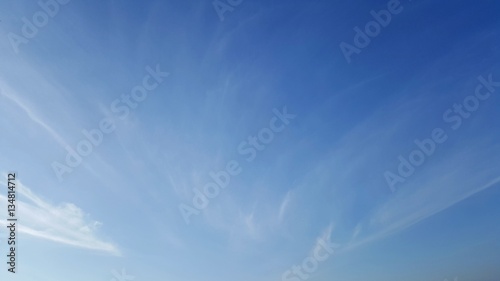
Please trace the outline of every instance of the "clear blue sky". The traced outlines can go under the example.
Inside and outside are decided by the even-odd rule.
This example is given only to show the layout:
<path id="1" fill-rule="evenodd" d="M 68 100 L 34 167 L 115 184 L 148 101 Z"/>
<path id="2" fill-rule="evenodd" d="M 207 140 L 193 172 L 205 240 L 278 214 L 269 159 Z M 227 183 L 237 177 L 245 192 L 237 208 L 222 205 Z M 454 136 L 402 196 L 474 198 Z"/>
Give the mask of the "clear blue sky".
<path id="1" fill-rule="evenodd" d="M 281 281 L 285 272 L 312 255 L 322 239 L 339 245 L 309 276 L 309 280 L 380 281 L 460 280 L 491 281 L 500 279 L 500 111 L 500 4 L 496 1 L 457 1 L 401 0 L 389 23 L 347 59 L 339 45 L 343 42 L 355 47 L 355 30 L 375 19 L 370 11 L 388 10 L 387 1 L 243 1 L 219 16 L 211 1 L 70 1 L 52 8 L 47 24 L 32 31 L 22 19 L 44 21 L 42 9 L 35 1 L 0 1 L 0 189 L 0 280 L 37 281 L 119 280 L 112 273 L 123 269 L 137 280 L 197 280 Z M 18 219 L 17 274 L 7 272 L 6 172 L 17 171 Z M 199 211 L 193 204 L 193 196 L 213 180 L 209 173 L 224 171 L 230 163 L 238 165 L 228 184 Z M 88 140 L 82 130 L 103 133 L 87 155 L 69 165 L 67 149 L 84 151 Z M 145 87 L 150 88 L 140 101 L 125 100 Z M 195 211 L 187 224 L 179 206 Z M 415 141 L 427 143 L 428 152 L 419 152 Z M 408 168 L 411 156 L 424 163 Z M 249 136 L 260 135 L 260 143 L 252 145 Z M 284 108 L 294 118 L 278 118 Z M 288 281 L 305 280 L 290 274 Z"/>

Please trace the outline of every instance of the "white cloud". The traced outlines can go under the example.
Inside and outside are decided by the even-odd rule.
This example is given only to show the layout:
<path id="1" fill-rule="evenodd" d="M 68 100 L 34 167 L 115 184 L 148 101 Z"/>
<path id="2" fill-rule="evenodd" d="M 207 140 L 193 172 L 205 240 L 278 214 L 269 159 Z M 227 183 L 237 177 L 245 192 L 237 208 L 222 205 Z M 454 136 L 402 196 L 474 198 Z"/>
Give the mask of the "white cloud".
<path id="1" fill-rule="evenodd" d="M 292 194 L 292 190 L 288 191 L 283 200 L 280 206 L 279 213 L 278 217 L 280 222 L 283 220 L 284 216 L 285 213 L 290 202 Z"/>
<path id="2" fill-rule="evenodd" d="M 114 255 L 120 255 L 120 252 L 116 246 L 108 242 L 105 242 L 98 238 L 96 232 L 103 223 L 90 219 L 88 216 L 81 208 L 71 203 L 65 203 L 55 206 L 45 201 L 32 192 L 29 188 L 25 187 L 20 181 L 16 181 L 16 190 L 18 195 L 17 202 L 17 216 L 20 218 L 18 231 L 35 237 L 49 240 L 55 242 L 86 249 L 102 251 Z M 0 201 L 5 204 L 7 198 L 0 194 Z M 6 220 L 0 220 L 0 224 L 6 225 Z M 27 199 L 26 201 L 20 198 Z"/>
<path id="3" fill-rule="evenodd" d="M 30 119 L 34 122 L 42 127 L 57 143 L 63 147 L 68 146 L 67 142 L 50 126 L 44 121 L 43 121 L 41 117 L 36 114 L 34 110 L 29 107 L 18 95 L 14 94 L 14 90 L 13 90 L 4 82 L 0 81 L 0 88 L 1 86 L 0 95 L 1 95 L 10 100 L 23 110 Z"/>

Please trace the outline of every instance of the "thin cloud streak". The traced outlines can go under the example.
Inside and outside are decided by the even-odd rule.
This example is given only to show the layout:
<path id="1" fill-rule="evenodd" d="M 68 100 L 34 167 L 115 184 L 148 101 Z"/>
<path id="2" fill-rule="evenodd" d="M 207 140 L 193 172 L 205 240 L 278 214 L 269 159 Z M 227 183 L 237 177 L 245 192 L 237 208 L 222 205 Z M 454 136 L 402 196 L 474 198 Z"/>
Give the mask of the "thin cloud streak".
<path id="1" fill-rule="evenodd" d="M 63 147 L 67 147 L 68 145 L 66 141 L 50 126 L 44 122 L 41 118 L 34 113 L 32 109 L 27 106 L 17 95 L 8 93 L 14 93 L 14 91 L 4 83 L 0 81 L 0 91 L 0 95 L 1 95 L 10 100 L 23 110 L 32 121 L 39 125 L 48 132 L 55 141 Z M 5 90 L 1 90 L 2 89 L 7 89 Z"/>
<path id="2" fill-rule="evenodd" d="M 16 181 L 16 190 L 19 198 L 16 201 L 18 212 L 18 216 L 23 218 L 19 223 L 19 231 L 35 237 L 81 248 L 100 251 L 117 256 L 122 255 L 116 246 L 97 237 L 97 230 L 103 224 L 97 221 L 89 219 L 87 214 L 77 206 L 71 203 L 65 203 L 58 206 L 54 206 L 40 198 L 32 191 L 23 185 L 20 181 Z M 7 198 L 0 194 L 1 202 L 6 202 Z M 7 225 L 7 220 L 1 220 L 0 224 Z M 23 197 L 28 200 L 21 200 Z"/>

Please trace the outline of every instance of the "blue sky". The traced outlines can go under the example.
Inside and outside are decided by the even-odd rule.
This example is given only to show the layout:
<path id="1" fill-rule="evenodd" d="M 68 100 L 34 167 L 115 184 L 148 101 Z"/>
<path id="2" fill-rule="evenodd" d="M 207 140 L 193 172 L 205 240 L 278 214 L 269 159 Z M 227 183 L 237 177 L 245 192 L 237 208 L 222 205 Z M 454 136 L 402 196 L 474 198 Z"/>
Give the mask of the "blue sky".
<path id="1" fill-rule="evenodd" d="M 0 130 L 0 171 L 2 175 L 0 198 L 0 254 L 1 258 L 0 280 L 120 280 L 112 274 L 123 270 L 135 280 L 284 280 L 284 273 L 313 255 L 324 240 L 338 247 L 305 278 L 290 275 L 288 280 L 408 280 L 498 280 L 500 256 L 500 158 L 499 108 L 500 104 L 500 37 L 499 4 L 494 1 L 461 1 L 447 2 L 401 0 L 400 9 L 367 45 L 347 59 L 339 46 L 343 41 L 355 47 L 355 26 L 363 29 L 373 18 L 369 11 L 387 10 L 389 1 L 241 1 L 220 16 L 211 1 L 94 1 L 61 1 L 52 17 L 29 38 L 23 35 L 23 17 L 30 21 L 43 8 L 34 1 L 1 1 L 0 6 Z M 16 171 L 18 201 L 17 274 L 7 272 L 6 173 Z M 231 161 L 241 170 L 200 211 L 192 205 L 194 193 L 213 181 L 209 173 L 224 171 Z M 74 150 L 87 139 L 82 131 L 99 130 L 104 119 L 114 126 L 74 167 L 67 166 L 68 147 Z M 397 171 L 402 159 L 408 162 L 420 142 L 430 139 L 435 143 L 431 153 L 415 152 L 425 158 L 406 178 Z M 248 138 L 270 132 L 274 133 L 267 143 L 253 148 L 256 156 L 249 160 L 239 147 L 251 149 Z M 141 87 L 149 87 L 143 99 L 129 104 L 122 99 Z M 187 224 L 179 208 L 183 204 L 197 210 Z M 391 187 L 386 178 L 388 172 L 401 179 Z M 285 110 L 294 116 L 285 122 L 276 114 Z M 63 175 L 53 169 L 56 162 L 67 167 Z M 455 105 L 474 109 L 459 113 Z M 433 137 L 435 129 L 442 132 L 440 137 Z M 282 130 L 273 130 L 270 124 L 277 124 Z"/>

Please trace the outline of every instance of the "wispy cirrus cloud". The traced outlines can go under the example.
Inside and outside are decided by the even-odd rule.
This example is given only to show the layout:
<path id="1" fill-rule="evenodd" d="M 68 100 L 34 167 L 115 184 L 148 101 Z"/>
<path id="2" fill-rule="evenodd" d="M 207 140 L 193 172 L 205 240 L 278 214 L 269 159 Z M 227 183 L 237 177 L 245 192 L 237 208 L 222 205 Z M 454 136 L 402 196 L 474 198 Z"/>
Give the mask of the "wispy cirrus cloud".
<path id="1" fill-rule="evenodd" d="M 286 194 L 281 204 L 280 205 L 278 217 L 279 221 L 282 222 L 284 217 L 286 213 L 286 211 L 289 206 L 291 200 L 292 194 L 292 190 L 289 190 Z"/>
<path id="2" fill-rule="evenodd" d="M 68 143 L 49 125 L 29 106 L 21 99 L 18 95 L 14 94 L 14 90 L 7 85 L 7 84 L 0 81 L 0 95 L 8 99 L 24 111 L 27 116 L 35 123 L 42 127 L 57 143 L 63 147 L 68 146 Z"/>
<path id="3" fill-rule="evenodd" d="M 19 232 L 27 234 L 37 238 L 45 239 L 55 242 L 80 248 L 105 252 L 112 255 L 121 256 L 120 251 L 117 246 L 98 237 L 97 233 L 102 223 L 92 219 L 80 208 L 74 204 L 70 203 L 63 203 L 58 205 L 54 205 L 44 200 L 27 187 L 23 185 L 20 181 L 16 181 L 16 190 L 18 197 L 16 201 L 18 216 L 22 218 L 19 222 Z M 7 199 L 4 195 L 0 195 L 1 205 L 4 205 Z M 0 224 L 5 225 L 7 224 L 6 220 L 0 220 Z M 1 208 L 6 210 L 6 205 Z"/>

